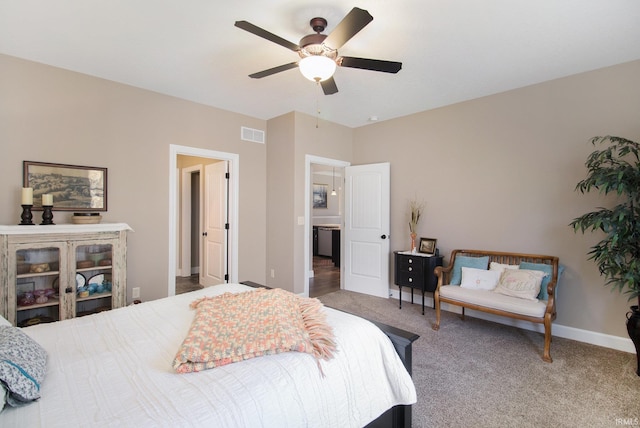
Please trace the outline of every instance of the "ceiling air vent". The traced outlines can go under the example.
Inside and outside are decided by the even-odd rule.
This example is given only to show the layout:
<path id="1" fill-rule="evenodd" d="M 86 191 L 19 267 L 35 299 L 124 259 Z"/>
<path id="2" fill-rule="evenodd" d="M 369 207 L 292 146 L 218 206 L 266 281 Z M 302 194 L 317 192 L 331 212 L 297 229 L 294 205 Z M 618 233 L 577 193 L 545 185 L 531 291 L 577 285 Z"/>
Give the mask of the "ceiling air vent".
<path id="1" fill-rule="evenodd" d="M 241 127 L 241 140 L 248 141 L 256 143 L 265 144 L 265 132 L 261 130 L 245 127 Z"/>

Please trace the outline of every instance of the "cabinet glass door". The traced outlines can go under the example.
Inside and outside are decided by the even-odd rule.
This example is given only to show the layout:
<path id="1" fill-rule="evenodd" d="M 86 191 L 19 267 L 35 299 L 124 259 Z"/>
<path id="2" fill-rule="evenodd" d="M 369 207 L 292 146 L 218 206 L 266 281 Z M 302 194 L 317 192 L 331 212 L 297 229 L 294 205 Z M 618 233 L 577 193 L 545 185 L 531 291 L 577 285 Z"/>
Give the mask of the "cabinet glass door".
<path id="1" fill-rule="evenodd" d="M 16 310 L 16 319 L 17 325 L 22 327 L 47 322 L 57 321 L 61 319 L 60 312 L 60 262 L 61 258 L 59 248 L 51 248 L 17 250 L 16 255 L 16 282 L 15 286 Z"/>
<path id="2" fill-rule="evenodd" d="M 76 281 L 76 316 L 81 316 L 112 309 L 112 251 L 113 249 L 111 244 L 97 244 L 93 245 L 81 245 L 76 248 L 76 267 L 75 271 Z"/>

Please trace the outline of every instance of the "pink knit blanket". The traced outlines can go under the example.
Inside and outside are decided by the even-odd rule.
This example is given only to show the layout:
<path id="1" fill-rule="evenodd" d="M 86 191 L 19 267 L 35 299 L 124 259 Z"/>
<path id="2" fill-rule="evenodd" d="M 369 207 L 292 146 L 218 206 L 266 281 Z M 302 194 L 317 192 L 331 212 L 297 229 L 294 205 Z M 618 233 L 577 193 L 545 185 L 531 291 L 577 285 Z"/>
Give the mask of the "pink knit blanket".
<path id="1" fill-rule="evenodd" d="M 180 347 L 173 362 L 173 368 L 179 373 L 196 372 L 260 356 L 292 351 L 308 353 L 314 356 L 318 361 L 332 358 L 335 347 L 333 332 L 331 328 L 326 322 L 321 303 L 318 299 L 305 298 L 281 289 L 258 289 L 254 291 L 238 293 L 227 293 L 214 297 L 204 297 L 191 303 L 191 308 L 196 309 L 196 314 L 187 336 Z"/>

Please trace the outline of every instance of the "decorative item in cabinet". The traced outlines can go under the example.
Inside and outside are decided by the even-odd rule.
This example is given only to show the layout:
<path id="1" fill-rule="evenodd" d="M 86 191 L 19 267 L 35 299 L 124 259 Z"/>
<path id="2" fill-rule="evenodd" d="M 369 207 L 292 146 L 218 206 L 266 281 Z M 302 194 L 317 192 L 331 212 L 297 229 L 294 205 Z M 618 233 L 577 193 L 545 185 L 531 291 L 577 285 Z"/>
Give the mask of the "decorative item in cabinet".
<path id="1" fill-rule="evenodd" d="M 27 227 L 19 226 L 0 226 L 0 304 L 0 314 L 14 325 L 31 325 L 43 322 L 57 321 L 126 305 L 126 234 L 131 228 L 123 223 L 112 224 L 102 223 L 93 225 L 51 225 L 44 227 L 37 225 Z M 86 298 L 81 297 L 78 291 L 85 287 L 88 292 Z"/>
<path id="2" fill-rule="evenodd" d="M 54 284 L 59 274 L 61 250 L 58 246 L 41 246 L 28 250 L 17 250 L 15 254 L 16 264 L 15 288 L 12 293 L 8 293 L 11 304 L 15 306 L 15 322 L 20 326 L 32 325 L 37 323 L 54 321 L 60 319 L 60 310 L 59 299 L 55 297 L 56 293 Z"/>

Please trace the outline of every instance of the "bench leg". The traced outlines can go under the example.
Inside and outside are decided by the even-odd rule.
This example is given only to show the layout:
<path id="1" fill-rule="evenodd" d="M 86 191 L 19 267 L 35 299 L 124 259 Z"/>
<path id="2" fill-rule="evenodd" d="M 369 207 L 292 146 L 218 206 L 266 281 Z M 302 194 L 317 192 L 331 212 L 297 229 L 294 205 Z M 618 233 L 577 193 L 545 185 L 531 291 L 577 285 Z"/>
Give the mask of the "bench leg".
<path id="1" fill-rule="evenodd" d="M 461 319 L 464 320 L 465 320 L 465 307 L 463 306 L 462 308 Z"/>
<path id="2" fill-rule="evenodd" d="M 552 339 L 551 332 L 551 318 L 549 314 L 546 314 L 544 324 L 545 333 L 544 342 L 544 350 L 542 359 L 546 362 L 550 363 L 553 361 L 550 354 L 550 347 Z"/>
<path id="3" fill-rule="evenodd" d="M 434 293 L 434 306 L 436 314 L 436 321 L 434 325 L 432 327 L 433 330 L 439 330 L 441 317 L 439 293 L 437 289 Z"/>

